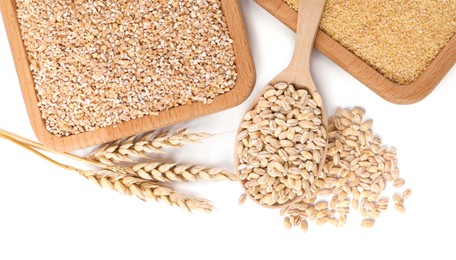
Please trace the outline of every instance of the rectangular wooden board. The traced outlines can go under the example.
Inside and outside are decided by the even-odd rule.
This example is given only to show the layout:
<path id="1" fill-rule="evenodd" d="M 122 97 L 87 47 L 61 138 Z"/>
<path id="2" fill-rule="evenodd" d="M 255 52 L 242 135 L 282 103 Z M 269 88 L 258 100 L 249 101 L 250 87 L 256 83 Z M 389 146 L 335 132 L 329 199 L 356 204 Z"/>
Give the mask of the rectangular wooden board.
<path id="1" fill-rule="evenodd" d="M 70 151 L 112 141 L 158 128 L 174 124 L 224 110 L 235 106 L 243 102 L 251 94 L 256 78 L 254 64 L 247 39 L 244 22 L 240 8 L 239 0 L 221 0 L 222 9 L 225 15 L 230 35 L 234 42 L 233 44 L 235 52 L 238 77 L 234 88 L 230 91 L 214 98 L 213 102 L 209 104 L 198 102 L 177 107 L 161 112 L 156 116 L 148 116 L 92 131 L 66 137 L 58 137 L 47 131 L 38 106 L 37 94 L 35 89 L 33 77 L 30 69 L 28 57 L 22 38 L 14 0 L 0 0 L 0 7 L 11 49 L 29 118 L 34 131 L 39 141 L 49 148 L 61 151 Z"/>
<path id="2" fill-rule="evenodd" d="M 401 85 L 391 81 L 350 51 L 329 36 L 320 29 L 315 42 L 315 47 L 341 67 L 352 75 L 381 97 L 393 103 L 402 104 L 408 104 L 415 103 L 421 100 L 431 93 L 442 79 L 456 62 L 456 36 L 452 37 L 449 42 L 439 53 L 420 76 L 413 82 L 407 85 Z M 253 0 L 292 30 L 296 32 L 297 12 L 289 6 L 282 0 Z"/>

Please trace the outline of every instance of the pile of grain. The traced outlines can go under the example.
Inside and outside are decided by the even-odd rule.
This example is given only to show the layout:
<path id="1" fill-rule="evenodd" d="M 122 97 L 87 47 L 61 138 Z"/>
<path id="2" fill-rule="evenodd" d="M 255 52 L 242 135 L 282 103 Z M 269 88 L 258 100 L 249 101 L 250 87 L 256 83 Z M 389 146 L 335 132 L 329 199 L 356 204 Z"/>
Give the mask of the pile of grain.
<path id="1" fill-rule="evenodd" d="M 193 102 L 211 102 L 213 98 L 232 89 L 237 78 L 235 62 L 235 53 L 224 15 L 221 9 L 220 0 L 140 1 L 104 0 L 85 1 L 61 0 L 16 0 L 18 17 L 34 80 L 41 112 L 48 131 L 59 136 L 65 136 L 93 130 L 153 114 L 174 107 Z"/>
<path id="2" fill-rule="evenodd" d="M 306 233 L 310 221 L 315 221 L 318 226 L 328 223 L 337 226 L 345 225 L 349 212 L 356 209 L 364 218 L 360 224 L 364 227 L 372 227 L 377 217 L 388 208 L 389 199 L 384 192 L 389 182 L 397 189 L 404 186 L 405 180 L 400 178 L 397 163 L 396 150 L 383 145 L 380 137 L 374 136 L 371 130 L 372 120 L 363 121 L 364 111 L 358 107 L 351 110 L 338 108 L 335 115 L 329 119 L 328 132 L 328 148 L 325 165 L 319 179 L 323 180 L 318 183 L 318 189 L 311 198 L 303 198 L 281 209 L 281 214 L 285 216 L 285 226 L 290 229 L 292 225 L 299 226 Z M 397 211 L 405 213 L 404 200 L 410 196 L 412 190 L 406 189 L 401 192 L 397 191 L 392 197 Z"/>
<path id="3" fill-rule="evenodd" d="M 328 133 L 328 141 L 326 159 L 321 172 L 313 172 L 314 186 L 306 191 L 308 194 L 299 198 L 291 203 L 282 207 L 280 213 L 284 217 L 284 225 L 288 230 L 294 226 L 299 226 L 303 232 L 307 232 L 310 222 L 314 222 L 318 225 L 330 224 L 336 227 L 340 227 L 345 225 L 349 214 L 353 211 L 358 211 L 362 217 L 361 226 L 369 228 L 374 226 L 376 218 L 388 209 L 392 192 L 386 189 L 389 183 L 394 193 L 391 197 L 397 212 L 404 213 L 406 209 L 404 205 L 405 201 L 411 194 L 411 189 L 399 190 L 405 185 L 405 180 L 399 176 L 398 162 L 395 148 L 383 146 L 380 136 L 374 136 L 371 129 L 373 120 L 362 121 L 365 112 L 362 108 L 344 109 L 338 108 L 334 116 L 329 118 Z M 246 200 L 246 194 L 242 194 L 239 200 L 239 204 L 243 204 Z M 288 176 L 288 171 L 282 174 Z M 259 187 L 265 189 L 264 185 Z"/>
<path id="4" fill-rule="evenodd" d="M 322 17 L 320 28 L 335 40 L 393 81 L 400 84 L 408 84 L 417 79 L 439 52 L 449 41 L 456 31 L 456 1 L 415 0 L 407 1 L 394 0 L 386 1 L 336 0 L 327 0 L 326 8 Z M 283 0 L 297 11 L 299 0 Z"/>

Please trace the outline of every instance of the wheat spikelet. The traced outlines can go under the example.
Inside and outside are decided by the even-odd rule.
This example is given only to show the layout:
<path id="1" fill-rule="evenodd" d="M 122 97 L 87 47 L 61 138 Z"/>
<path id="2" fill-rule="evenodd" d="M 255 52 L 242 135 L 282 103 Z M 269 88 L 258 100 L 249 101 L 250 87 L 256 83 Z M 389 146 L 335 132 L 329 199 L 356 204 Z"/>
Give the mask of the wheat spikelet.
<path id="1" fill-rule="evenodd" d="M 186 144 L 200 141 L 203 139 L 211 136 L 211 134 L 205 133 L 188 133 L 186 129 L 181 129 L 172 133 L 168 130 L 162 131 L 153 131 L 144 135 L 142 134 L 134 136 L 105 145 L 93 152 L 88 158 L 110 165 L 112 165 L 118 162 L 132 162 L 132 158 L 149 158 L 148 154 L 155 153 L 163 153 L 162 149 L 173 148 L 179 148 Z"/>
<path id="2" fill-rule="evenodd" d="M 105 164 L 109 165 L 113 165 L 113 161 L 116 162 L 132 162 L 132 160 L 127 156 L 122 154 L 118 151 L 121 146 L 122 146 L 122 141 L 124 140 L 118 140 L 112 143 L 103 145 L 102 147 L 98 149 L 89 156 L 88 158 L 96 161 L 99 161 Z M 127 139 L 134 138 L 135 137 L 131 137 Z"/>
<path id="3" fill-rule="evenodd" d="M 170 187 L 164 184 L 127 175 L 107 170 L 93 171 L 85 171 L 79 170 L 78 172 L 87 179 L 102 187 L 108 188 L 117 191 L 122 194 L 135 196 L 144 201 L 150 200 L 157 201 L 163 201 L 170 205 L 180 207 L 189 211 L 198 210 L 209 212 L 213 210 L 213 206 L 210 201 L 203 199 L 190 197 L 179 193 Z"/>
<path id="4" fill-rule="evenodd" d="M 204 166 L 188 165 L 179 165 L 167 163 L 153 162 L 146 163 L 140 163 L 125 169 L 126 173 L 148 180 L 152 180 L 164 182 L 181 182 L 202 180 L 209 181 L 238 180 L 237 174 L 231 172 L 223 169 L 209 168 Z"/>
<path id="5" fill-rule="evenodd" d="M 198 142 L 213 135 L 206 133 L 188 133 L 186 128 L 175 131 L 172 135 L 160 135 L 153 139 L 151 143 L 153 147 L 157 149 L 168 148 L 174 148 L 181 147 L 186 144 L 191 143 Z"/>
<path id="6" fill-rule="evenodd" d="M 172 148 L 178 148 L 184 146 L 185 144 L 198 142 L 213 135 L 206 133 L 188 133 L 186 128 L 178 130 L 170 134 L 169 130 L 160 133 L 154 137 L 150 134 L 145 136 L 136 142 L 134 144 L 133 149 L 138 152 L 153 153 L 162 152 L 161 149 Z"/>

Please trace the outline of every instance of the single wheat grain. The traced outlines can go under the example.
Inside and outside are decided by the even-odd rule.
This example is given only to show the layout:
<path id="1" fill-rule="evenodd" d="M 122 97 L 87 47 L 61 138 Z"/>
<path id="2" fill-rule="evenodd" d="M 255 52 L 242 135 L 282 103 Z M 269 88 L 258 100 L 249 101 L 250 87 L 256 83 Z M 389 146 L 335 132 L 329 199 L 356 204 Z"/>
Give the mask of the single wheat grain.
<path id="1" fill-rule="evenodd" d="M 244 192 L 239 198 L 238 203 L 240 205 L 242 205 L 246 202 L 247 196 Z"/>
<path id="2" fill-rule="evenodd" d="M 410 197 L 412 191 L 411 189 L 407 189 L 403 191 L 402 196 L 404 200 Z"/>
<path id="3" fill-rule="evenodd" d="M 375 220 L 373 219 L 363 219 L 361 223 L 361 226 L 365 228 L 370 228 L 374 226 L 375 222 Z"/>

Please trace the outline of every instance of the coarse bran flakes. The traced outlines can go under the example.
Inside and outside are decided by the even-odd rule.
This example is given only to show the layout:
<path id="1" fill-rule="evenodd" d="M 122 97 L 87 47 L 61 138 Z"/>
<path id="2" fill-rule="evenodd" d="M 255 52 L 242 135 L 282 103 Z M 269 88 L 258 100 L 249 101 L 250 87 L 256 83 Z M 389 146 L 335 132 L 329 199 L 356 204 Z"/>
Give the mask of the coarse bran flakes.
<path id="1" fill-rule="evenodd" d="M 403 1 L 398 0 L 380 1 L 346 0 L 326 0 L 326 7 L 321 20 L 320 28 L 331 37 L 381 73 L 386 77 L 396 83 L 406 85 L 416 80 L 438 53 L 446 45 L 456 32 L 456 1 L 417 0 Z M 297 11 L 299 0 L 282 0 Z"/>

